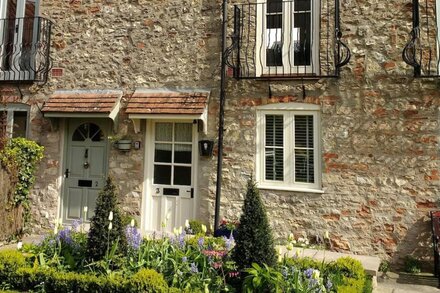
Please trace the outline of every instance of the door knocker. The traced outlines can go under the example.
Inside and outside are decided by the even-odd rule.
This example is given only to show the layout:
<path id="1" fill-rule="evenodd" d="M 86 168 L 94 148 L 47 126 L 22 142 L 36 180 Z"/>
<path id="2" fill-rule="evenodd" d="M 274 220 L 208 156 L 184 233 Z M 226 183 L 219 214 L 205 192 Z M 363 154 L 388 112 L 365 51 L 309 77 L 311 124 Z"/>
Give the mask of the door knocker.
<path id="1" fill-rule="evenodd" d="M 88 169 L 89 167 L 89 163 L 86 161 L 83 165 L 84 169 Z"/>
<path id="2" fill-rule="evenodd" d="M 89 163 L 86 161 L 83 165 L 84 169 L 88 169 L 89 167 Z M 88 149 L 85 149 L 85 151 L 84 158 L 87 159 L 88 159 Z"/>

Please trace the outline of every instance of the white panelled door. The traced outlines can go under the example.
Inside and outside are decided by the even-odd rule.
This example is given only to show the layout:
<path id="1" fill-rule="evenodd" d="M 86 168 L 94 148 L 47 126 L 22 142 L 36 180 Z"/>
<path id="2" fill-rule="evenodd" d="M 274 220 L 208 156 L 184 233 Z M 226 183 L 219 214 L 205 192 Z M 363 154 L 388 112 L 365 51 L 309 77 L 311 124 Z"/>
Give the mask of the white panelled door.
<path id="1" fill-rule="evenodd" d="M 196 134 L 197 136 L 196 125 L 191 122 L 157 121 L 150 121 L 150 128 L 151 132 L 150 139 L 150 144 L 148 148 L 148 159 L 147 179 L 148 185 L 146 206 L 146 230 L 161 231 L 172 231 L 174 227 L 184 226 L 185 220 L 193 219 L 195 216 L 194 212 L 195 196 L 195 178 L 197 153 Z"/>
<path id="2" fill-rule="evenodd" d="M 67 143 L 67 149 L 65 159 L 65 174 L 64 172 L 65 181 L 63 201 L 63 221 L 68 223 L 76 219 L 84 217 L 84 209 L 87 205 L 87 211 L 86 220 L 89 220 L 94 214 L 95 205 L 98 194 L 104 187 L 107 170 L 107 154 L 108 150 L 107 133 L 108 128 L 107 123 L 103 120 L 95 120 L 91 122 L 75 119 L 69 120 Z"/>

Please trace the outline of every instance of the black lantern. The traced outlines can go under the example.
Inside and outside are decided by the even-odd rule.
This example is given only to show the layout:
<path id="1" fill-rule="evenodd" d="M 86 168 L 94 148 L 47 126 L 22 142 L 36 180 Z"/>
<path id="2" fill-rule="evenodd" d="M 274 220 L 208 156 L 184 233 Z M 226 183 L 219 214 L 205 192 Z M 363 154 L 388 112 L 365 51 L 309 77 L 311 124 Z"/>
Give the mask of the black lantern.
<path id="1" fill-rule="evenodd" d="M 213 155 L 213 151 L 214 141 L 210 140 L 203 140 L 199 141 L 199 151 L 201 156 L 204 156 L 209 157 Z"/>

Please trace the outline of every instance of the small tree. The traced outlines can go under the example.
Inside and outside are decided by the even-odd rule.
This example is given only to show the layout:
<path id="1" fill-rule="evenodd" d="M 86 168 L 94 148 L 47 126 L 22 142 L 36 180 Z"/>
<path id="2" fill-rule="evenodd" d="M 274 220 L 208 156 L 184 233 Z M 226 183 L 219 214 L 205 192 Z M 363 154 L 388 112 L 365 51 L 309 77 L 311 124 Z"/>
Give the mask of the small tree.
<path id="1" fill-rule="evenodd" d="M 272 233 L 268 221 L 265 208 L 261 200 L 258 190 L 255 185 L 255 183 L 252 179 L 248 181 L 247 187 L 247 191 L 243 207 L 243 212 L 240 219 L 240 224 L 237 230 L 236 243 L 233 253 L 233 258 L 236 262 L 239 268 L 242 269 L 251 267 L 252 263 L 256 263 L 260 265 L 265 264 L 272 266 L 276 264 L 276 260 L 277 258 Z"/>
<path id="2" fill-rule="evenodd" d="M 88 255 L 93 261 L 101 260 L 106 254 L 108 249 L 111 248 L 114 242 L 118 240 L 118 251 L 121 252 L 126 250 L 127 244 L 118 204 L 116 189 L 111 178 L 109 176 L 103 189 L 99 194 L 96 203 L 94 214 L 91 220 L 91 225 L 88 238 Z M 113 228 L 109 229 L 110 222 L 109 217 L 110 212 L 113 212 L 112 227 Z"/>

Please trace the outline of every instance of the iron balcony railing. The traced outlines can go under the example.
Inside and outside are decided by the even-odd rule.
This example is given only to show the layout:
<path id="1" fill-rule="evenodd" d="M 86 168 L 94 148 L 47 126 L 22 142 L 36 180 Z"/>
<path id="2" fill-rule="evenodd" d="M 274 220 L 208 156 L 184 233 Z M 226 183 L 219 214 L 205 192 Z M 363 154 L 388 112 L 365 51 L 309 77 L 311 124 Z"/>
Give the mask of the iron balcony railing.
<path id="1" fill-rule="evenodd" d="M 50 47 L 50 43 L 52 23 L 50 20 L 40 17 L 27 17 L 21 18 L 0 19 L 0 81 L 7 82 L 39 82 L 46 83 L 48 75 L 51 68 Z"/>
<path id="2" fill-rule="evenodd" d="M 339 0 L 267 0 L 262 2 L 241 4 L 235 5 L 233 23 L 232 43 L 227 52 L 228 58 L 228 65 L 233 68 L 234 77 L 238 79 L 267 79 L 324 78 L 339 77 L 340 68 L 348 63 L 350 59 L 350 50 L 342 41 L 342 35 L 339 16 Z"/>
<path id="3" fill-rule="evenodd" d="M 404 48 L 402 55 L 404 61 L 408 64 L 413 67 L 414 73 L 414 77 L 436 77 L 440 76 L 440 43 L 439 39 L 440 17 L 440 12 L 436 6 L 439 1 L 413 0 L 412 3 L 412 28 L 409 41 Z"/>

